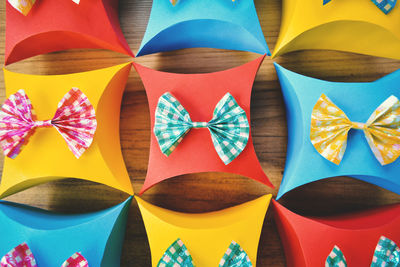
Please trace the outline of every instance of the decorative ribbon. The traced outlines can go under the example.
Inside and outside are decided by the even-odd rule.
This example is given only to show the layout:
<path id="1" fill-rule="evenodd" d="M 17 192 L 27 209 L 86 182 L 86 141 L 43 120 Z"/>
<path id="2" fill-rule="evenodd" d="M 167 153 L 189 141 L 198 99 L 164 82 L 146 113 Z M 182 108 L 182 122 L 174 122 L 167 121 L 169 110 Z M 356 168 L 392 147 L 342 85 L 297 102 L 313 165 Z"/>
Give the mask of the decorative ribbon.
<path id="1" fill-rule="evenodd" d="M 0 263 L 0 267 L 37 267 L 35 259 L 28 245 L 24 242 L 13 249 L 2 258 Z M 75 253 L 60 266 L 63 267 L 89 267 L 87 260 L 79 253 Z"/>
<path id="2" fill-rule="evenodd" d="M 35 4 L 36 0 L 8 0 L 8 1 L 11 5 L 12 6 L 21 13 L 26 16 L 30 11 L 34 4 Z M 79 4 L 80 2 L 80 0 L 72 0 L 74 3 Z M 59 1 L 61 0 L 56 0 Z"/>
<path id="3" fill-rule="evenodd" d="M 328 160 L 338 165 L 342 160 L 347 144 L 347 138 L 349 130 L 353 128 L 359 130 L 363 130 L 365 137 L 373 153 L 382 166 L 394 162 L 400 155 L 400 102 L 395 96 L 391 96 L 382 103 L 372 114 L 369 118 L 366 123 L 352 122 L 348 119 L 344 112 L 337 107 L 328 97 L 323 94 L 317 102 L 312 111 L 310 136 L 312 144 L 321 155 Z"/>
<path id="4" fill-rule="evenodd" d="M 180 0 L 169 0 L 172 5 L 175 6 L 178 2 Z M 232 0 L 232 2 L 235 2 L 235 0 Z"/>
<path id="5" fill-rule="evenodd" d="M 391 240 L 383 236 L 381 236 L 374 252 L 374 253 L 370 267 L 400 267 L 400 248 Z M 334 246 L 332 251 L 327 258 L 325 263 L 325 267 L 347 267 L 347 263 L 345 258 L 342 252 L 338 246 Z"/>
<path id="6" fill-rule="evenodd" d="M 387 14 L 395 7 L 397 0 L 371 0 L 380 10 L 386 14 Z M 328 3 L 332 1 L 330 0 L 323 0 L 323 5 L 327 4 Z"/>
<path id="7" fill-rule="evenodd" d="M 191 128 L 208 128 L 216 151 L 226 166 L 241 153 L 246 146 L 249 138 L 249 123 L 247 119 L 245 111 L 239 106 L 231 94 L 227 93 L 218 103 L 215 108 L 213 114 L 213 118 L 208 122 L 192 122 L 189 114 L 176 98 L 168 92 L 160 96 L 155 114 L 155 119 L 154 132 L 161 150 L 164 155 L 169 156 Z"/>
<path id="8" fill-rule="evenodd" d="M 166 251 L 163 255 L 158 263 L 157 267 L 195 267 L 193 260 L 188 250 L 184 244 L 181 239 L 177 239 Z M 218 266 L 219 267 L 251 267 L 253 266 L 247 254 L 240 246 L 240 245 L 233 241 L 222 258 Z"/>
<path id="9" fill-rule="evenodd" d="M 88 99 L 78 88 L 72 88 L 62 99 L 59 103 L 57 110 L 52 120 L 37 121 L 35 112 L 29 99 L 24 90 L 20 90 L 16 93 L 10 96 L 4 103 L 0 111 L 0 145 L 3 149 L 4 155 L 14 159 L 21 151 L 23 147 L 28 141 L 29 137 L 34 133 L 36 128 L 41 127 L 54 127 L 62 136 L 66 142 L 69 148 L 78 159 L 91 144 L 97 125 L 95 111 Z"/>

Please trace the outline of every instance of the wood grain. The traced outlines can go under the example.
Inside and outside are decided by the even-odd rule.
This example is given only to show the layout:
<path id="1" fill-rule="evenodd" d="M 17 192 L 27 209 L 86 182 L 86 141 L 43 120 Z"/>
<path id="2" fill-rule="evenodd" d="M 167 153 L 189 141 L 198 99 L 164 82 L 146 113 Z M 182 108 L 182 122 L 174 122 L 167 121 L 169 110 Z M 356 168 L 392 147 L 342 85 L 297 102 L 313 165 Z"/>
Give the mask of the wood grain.
<path id="1" fill-rule="evenodd" d="M 250 179 L 232 175 L 218 173 L 186 175 L 168 180 L 156 186 L 145 193 L 143 198 L 159 206 L 182 212 L 202 212 L 218 210 L 248 201 L 267 193 L 277 193 L 284 168 L 286 153 L 287 133 L 283 101 L 278 80 L 271 59 L 267 58 L 258 73 L 253 89 L 251 114 L 253 137 L 257 154 L 264 169 L 276 188 L 274 191 Z M 365 209 L 391 203 L 399 202 L 399 196 L 384 189 L 353 179 L 343 177 L 334 179 L 328 179 L 307 185 L 288 193 L 281 202 L 292 210 L 305 215 L 328 215 Z M 291 70 L 314 77 L 334 81 L 372 81 L 400 68 L 400 61 L 331 51 L 303 51 L 293 53 L 277 58 L 276 62 Z M 54 211 L 70 213 L 94 211 L 106 208 L 123 201 L 127 196 L 115 190 L 90 182 L 68 179 L 41 185 L 7 198 L 7 200 L 23 203 Z M 150 133 L 149 110 L 143 86 L 136 72 L 131 72 L 122 103 L 121 129 L 122 150 L 135 192 L 139 191 L 143 183 L 147 168 Z M 138 63 L 159 70 L 182 73 L 203 73 L 226 69 L 240 65 L 258 57 L 250 53 L 209 49 L 186 49 L 180 51 L 156 54 L 135 59 Z M 9 70 L 24 73 L 48 75 L 53 74 L 64 74 L 92 70 L 130 61 L 130 58 L 113 52 L 100 50 L 75 50 L 38 56 L 7 66 Z M 123 251 L 122 266 L 145 267 L 150 266 L 150 252 L 144 227 L 137 205 L 133 204 L 131 208 Z M 133 51 L 137 51 L 145 30 L 151 7 L 151 0 L 120 0 L 120 21 L 125 36 Z M 285 266 L 284 253 L 270 211 L 265 220 L 259 247 L 258 266 Z M 280 26 L 281 0 L 257 0 L 256 5 L 265 36 L 271 49 L 275 46 Z M 0 61 L 4 63 L 5 31 L 5 1 L 0 1 Z M 3 76 L 1 72 L 0 77 L 0 101 L 3 102 L 5 94 Z"/>

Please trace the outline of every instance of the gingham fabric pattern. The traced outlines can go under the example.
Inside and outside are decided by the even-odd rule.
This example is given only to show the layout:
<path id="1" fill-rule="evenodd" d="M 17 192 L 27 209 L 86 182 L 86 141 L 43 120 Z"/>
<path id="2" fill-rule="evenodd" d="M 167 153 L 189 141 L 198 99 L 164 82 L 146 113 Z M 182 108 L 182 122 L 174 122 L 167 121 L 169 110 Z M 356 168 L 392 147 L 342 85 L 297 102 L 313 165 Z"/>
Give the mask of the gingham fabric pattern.
<path id="1" fill-rule="evenodd" d="M 375 250 L 372 261 L 371 267 L 399 267 L 400 265 L 400 248 L 391 240 L 383 236 L 381 236 Z"/>
<path id="2" fill-rule="evenodd" d="M 153 130 L 162 153 L 168 156 L 170 155 L 188 132 L 191 128 L 208 128 L 216 151 L 226 166 L 233 160 L 243 151 L 247 144 L 249 137 L 249 123 L 245 111 L 238 105 L 236 101 L 229 92 L 219 101 L 214 110 L 213 117 L 209 122 L 192 122 L 189 114 L 177 99 L 168 92 L 160 96 L 155 113 L 155 124 Z"/>
<path id="3" fill-rule="evenodd" d="M 339 247 L 335 246 L 334 247 L 331 252 L 327 258 L 325 263 L 325 267 L 347 267 L 347 264 L 344 256 L 342 252 Z"/>
<path id="4" fill-rule="evenodd" d="M 9 3 L 17 10 L 24 15 L 27 16 L 34 4 L 35 4 L 36 0 L 8 0 Z M 79 4 L 80 2 L 80 0 L 72 0 L 74 3 Z"/>
<path id="5" fill-rule="evenodd" d="M 181 239 L 178 238 L 166 251 L 163 255 L 158 263 L 157 267 L 195 267 L 193 260 L 188 250 L 184 244 Z M 237 243 L 233 241 L 224 255 L 219 264 L 218 267 L 251 267 L 253 266 L 248 256 L 244 250 Z"/>
<path id="6" fill-rule="evenodd" d="M 35 259 L 28 245 L 24 242 L 13 249 L 2 258 L 0 263 L 0 267 L 37 267 Z M 89 267 L 87 260 L 79 253 L 75 253 L 60 266 L 63 267 Z"/>
<path id="7" fill-rule="evenodd" d="M 1 267 L 37 267 L 36 262 L 32 253 L 30 249 L 26 243 L 24 242 L 11 250 L 11 251 L 4 256 L 2 258 L 0 264 Z"/>
<path id="8" fill-rule="evenodd" d="M 61 267 L 89 267 L 88 262 L 80 253 L 74 253 L 71 257 L 64 262 Z"/>
<path id="9" fill-rule="evenodd" d="M 177 239 L 166 251 L 161 258 L 157 265 L 157 267 L 194 267 L 193 261 L 191 256 L 188 250 L 184 244 L 181 239 Z"/>
<path id="10" fill-rule="evenodd" d="M 344 112 L 335 105 L 328 97 L 323 94 L 319 99 L 313 109 L 311 117 L 310 139 L 313 145 L 320 154 L 328 160 L 336 164 L 340 163 L 346 150 L 348 133 L 352 129 L 362 130 L 369 145 L 374 155 L 381 165 L 385 165 L 394 162 L 400 155 L 400 102 L 395 96 L 391 96 L 382 103 L 372 114 L 369 118 L 366 123 L 352 122 L 348 119 Z"/>
<path id="11" fill-rule="evenodd" d="M 380 10 L 386 14 L 387 14 L 395 7 L 397 0 L 371 0 Z"/>
<path id="12" fill-rule="evenodd" d="M 20 90 L 8 98 L 3 105 L 0 111 L 0 145 L 3 149 L 4 155 L 11 158 L 15 158 L 21 151 L 24 145 L 28 142 L 29 138 L 34 132 L 37 127 L 54 127 L 62 136 L 66 142 L 69 148 L 78 159 L 87 148 L 91 145 L 97 125 L 95 111 L 88 99 L 78 88 L 72 88 L 62 99 L 59 103 L 56 113 L 52 120 L 37 121 L 33 107 L 29 99 L 24 90 Z"/>
<path id="13" fill-rule="evenodd" d="M 247 254 L 241 247 L 241 246 L 234 241 L 232 241 L 232 242 L 221 260 L 219 264 L 219 267 L 251 267 L 253 266 Z"/>
<path id="14" fill-rule="evenodd" d="M 400 248 L 391 240 L 383 236 L 381 236 L 375 249 L 372 260 L 370 267 L 400 267 Z M 346 260 L 342 252 L 339 247 L 335 246 L 332 251 L 327 258 L 325 266 L 328 267 L 347 267 Z"/>
<path id="15" fill-rule="evenodd" d="M 371 0 L 380 10 L 386 14 L 387 14 L 395 7 L 397 0 Z M 333 0 L 323 0 L 323 5 L 324 5 L 332 1 Z"/>

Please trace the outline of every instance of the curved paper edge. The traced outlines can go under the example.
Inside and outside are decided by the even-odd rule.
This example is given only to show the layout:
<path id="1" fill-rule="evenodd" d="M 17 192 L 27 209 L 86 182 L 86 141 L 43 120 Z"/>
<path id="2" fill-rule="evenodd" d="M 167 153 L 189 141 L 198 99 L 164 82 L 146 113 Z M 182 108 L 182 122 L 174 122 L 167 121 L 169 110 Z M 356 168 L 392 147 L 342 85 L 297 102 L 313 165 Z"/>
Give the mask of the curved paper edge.
<path id="1" fill-rule="evenodd" d="M 274 62 L 274 65 L 280 82 L 286 108 L 287 129 L 288 133 L 288 139 L 286 159 L 284 172 L 280 187 L 278 192 L 277 199 L 279 199 L 284 193 L 287 184 L 296 173 L 297 167 L 299 163 L 297 155 L 299 147 L 294 144 L 301 144 L 304 138 L 304 134 L 302 131 L 298 131 L 298 129 L 304 129 L 302 121 L 295 118 L 298 114 L 302 114 L 301 109 L 296 92 L 293 88 L 293 86 L 289 80 L 284 73 L 285 69 L 278 64 Z"/>
<path id="2" fill-rule="evenodd" d="M 337 20 L 339 21 L 328 22 L 306 30 L 292 37 L 286 30 L 285 33 L 280 33 L 277 44 L 272 54 L 272 58 L 274 58 L 293 51 L 306 50 L 332 50 L 362 54 L 396 59 L 400 59 L 400 41 L 398 37 L 389 30 L 379 25 L 370 22 L 350 20 Z M 369 44 L 366 46 L 356 47 L 356 44 Z"/>
<path id="3" fill-rule="evenodd" d="M 104 250 L 104 256 L 100 265 L 104 267 L 113 266 L 120 266 L 120 261 L 122 253 L 122 249 L 124 241 L 129 210 L 133 198 L 131 195 L 126 201 L 119 205 L 121 208 L 119 215 L 115 222 Z"/>
<path id="4" fill-rule="evenodd" d="M 34 230 L 44 230 L 48 231 L 74 227 L 81 224 L 86 224 L 86 223 L 96 219 L 100 215 L 106 212 L 107 210 L 84 214 L 70 215 L 52 212 L 42 209 L 22 204 L 1 200 L 0 201 L 0 210 L 1 214 L 14 223 L 22 227 L 27 228 Z M 47 224 L 53 220 L 54 224 L 55 225 L 49 225 Z M 54 220 L 56 218 L 62 218 L 62 220 Z M 110 210 L 114 208 L 109 208 Z"/>
<path id="5" fill-rule="evenodd" d="M 9 219 L 23 227 L 26 227 L 35 230 L 55 230 L 73 227 L 87 223 L 97 219 L 100 219 L 116 212 L 121 212 L 119 211 L 131 203 L 133 197 L 131 196 L 121 203 L 109 208 L 102 210 L 88 213 L 72 214 L 74 215 L 53 212 L 39 208 L 23 204 L 2 200 L 0 200 L 0 212 Z M 45 224 L 51 221 L 55 224 L 49 227 Z M 53 220 L 56 218 L 62 218 L 62 220 Z"/>
<path id="6" fill-rule="evenodd" d="M 86 48 L 99 49 L 105 49 L 128 55 L 134 57 L 133 53 L 122 48 L 116 47 L 102 40 L 89 35 L 68 31 L 52 31 L 50 32 L 45 32 L 36 34 L 24 39 L 13 46 L 10 51 L 6 49 L 5 60 L 5 65 L 7 65 L 35 56 L 49 53 L 73 49 L 82 49 Z M 20 56 L 22 50 L 25 52 L 26 56 Z M 39 48 L 40 52 L 34 52 L 35 50 L 38 51 Z M 49 43 L 48 40 L 54 40 Z M 68 39 L 68 43 L 64 41 Z M 75 44 L 79 43 L 79 45 Z"/>
<path id="7" fill-rule="evenodd" d="M 381 177 L 361 175 L 354 176 L 347 176 L 379 187 L 380 187 L 400 195 L 400 185 L 393 182 L 387 179 Z M 289 181 L 297 180 L 293 183 L 286 183 L 281 185 L 278 193 L 276 199 L 278 200 L 282 197 L 287 193 L 299 187 L 315 182 L 322 180 L 329 179 L 334 179 L 340 176 L 329 176 L 318 178 L 313 178 L 304 182 L 299 182 L 297 176 L 284 176 Z"/>
<path id="8" fill-rule="evenodd" d="M 37 30 L 33 30 L 30 33 L 20 32 L 14 26 L 21 22 L 20 19 L 21 14 L 16 11 L 7 1 L 6 4 L 6 14 L 7 18 L 6 23 L 7 25 L 5 51 L 5 63 L 6 65 L 34 56 L 62 50 L 91 48 L 96 49 L 107 49 L 133 57 L 135 56 L 129 47 L 121 30 L 118 15 L 118 0 L 98 0 L 98 6 L 95 12 L 99 12 L 97 19 L 102 21 L 103 29 L 106 27 L 109 35 L 106 37 L 99 34 L 94 35 L 88 30 L 82 30 L 78 28 L 75 31 L 75 26 L 67 25 L 65 29 L 61 26 L 59 28 L 51 25 L 47 27 L 38 25 Z M 83 22 L 94 19 L 89 17 Z"/>
<path id="9" fill-rule="evenodd" d="M 272 194 L 267 194 L 253 200 L 231 207 L 221 210 L 203 213 L 186 213 L 174 211 L 156 206 L 144 200 L 138 196 L 134 196 L 138 204 L 140 210 L 142 214 L 150 215 L 167 224 L 176 227 L 196 230 L 203 229 L 219 228 L 248 219 L 242 215 L 241 210 L 249 208 L 255 209 L 261 205 L 267 208 L 272 198 Z M 219 216 L 223 210 L 224 216 Z M 218 217 L 217 222 L 213 219 Z"/>
<path id="10" fill-rule="evenodd" d="M 158 207 L 147 202 L 136 196 L 135 197 L 139 207 L 145 226 L 151 250 L 153 266 L 156 264 L 164 251 L 153 251 L 155 243 L 161 248 L 160 243 L 165 243 L 165 250 L 177 237 L 166 238 L 158 237 L 155 241 L 152 232 L 153 228 L 158 230 L 164 223 L 169 228 L 176 230 L 182 229 L 181 235 L 188 236 L 187 231 L 195 233 L 204 233 L 199 235 L 202 239 L 206 235 L 208 231 L 216 232 L 210 238 L 209 242 L 218 240 L 218 233 L 229 231 L 229 235 L 233 235 L 226 246 L 239 234 L 230 228 L 242 225 L 249 225 L 245 221 L 256 223 L 257 227 L 250 228 L 248 231 L 254 231 L 257 235 L 257 245 L 251 249 L 242 248 L 248 253 L 254 266 L 256 266 L 257 253 L 259 240 L 263 224 L 268 207 L 272 198 L 272 194 L 268 194 L 251 201 L 232 207 L 218 211 L 197 214 L 193 214 L 177 212 Z M 221 259 L 227 247 L 223 247 L 221 253 L 217 254 L 218 260 L 215 264 Z M 195 257 L 200 257 L 196 251 L 190 253 Z M 254 238 L 253 234 L 248 233 L 249 239 Z M 193 246 L 192 242 L 185 245 Z M 191 239 L 197 239 L 192 234 Z M 197 240 L 201 243 L 205 240 Z M 165 235 L 169 235 L 168 230 Z M 214 251 L 209 253 L 216 253 Z M 196 265 L 196 258 L 194 262 Z"/>
<path id="11" fill-rule="evenodd" d="M 120 144 L 119 133 L 119 120 L 113 120 L 112 115 L 107 121 L 108 124 L 103 127 L 107 128 L 108 126 L 113 127 L 118 124 L 118 127 L 112 128 L 114 131 L 111 135 L 114 135 L 114 142 L 109 142 L 110 135 L 106 133 L 103 136 L 99 136 L 99 132 L 103 132 L 99 126 L 94 137 L 98 140 L 97 145 L 109 170 L 114 176 L 115 179 L 111 182 L 107 183 L 99 182 L 96 178 L 90 179 L 83 177 L 46 176 L 40 177 L 31 177 L 23 181 L 24 182 L 15 183 L 10 186 L 10 181 L 5 189 L 3 180 L 0 186 L 0 199 L 46 182 L 68 178 L 79 179 L 106 185 L 110 187 L 124 192 L 130 195 L 134 194 L 131 182 L 123 158 Z M 119 115 L 120 111 L 120 105 L 125 86 L 132 64 L 131 62 L 110 67 L 91 71 L 85 73 L 109 70 L 111 73 L 109 83 L 105 85 L 103 93 L 98 102 L 98 108 L 101 103 L 109 101 L 107 109 L 100 109 L 103 111 L 99 113 L 99 108 L 96 109 L 97 116 L 110 116 L 110 108 L 114 108 Z M 119 93 L 117 94 L 113 93 L 113 90 L 109 90 L 109 87 L 119 87 Z M 114 161 L 116 160 L 123 163 L 121 165 L 113 163 L 110 167 L 110 160 Z M 14 73 L 3 68 L 4 74 L 6 77 L 7 72 Z M 66 74 L 69 75 L 80 75 L 84 73 L 75 73 L 73 74 Z M 3 166 L 3 176 L 7 167 Z M 112 150 L 106 153 L 103 151 L 107 149 Z M 66 76 L 64 75 L 51 75 L 54 76 Z M 103 98 L 106 93 L 107 99 Z M 41 75 L 32 75 L 36 77 Z"/>
<path id="12" fill-rule="evenodd" d="M 146 178 L 143 185 L 139 193 L 139 196 L 143 195 L 144 193 L 158 184 L 162 182 L 171 179 L 183 179 L 180 177 L 178 178 L 178 176 L 190 174 L 208 173 L 212 173 L 216 172 L 220 173 L 231 174 L 239 175 L 243 177 L 249 178 L 259 182 L 271 188 L 275 188 L 275 187 L 270 181 L 263 171 L 260 164 L 259 168 L 260 167 L 266 179 L 265 180 L 257 179 L 253 177 L 250 177 L 246 175 L 235 172 L 222 172 L 218 171 L 202 172 L 190 172 L 192 173 L 183 172 L 176 175 L 165 177 L 158 177 L 158 181 L 146 181 Z M 256 165 L 252 167 L 256 168 Z"/>
<path id="13" fill-rule="evenodd" d="M 58 177 L 51 176 L 53 177 L 49 177 L 45 176 L 47 177 L 42 177 L 32 178 L 28 180 L 18 183 L 4 189 L 2 185 L 1 187 L 2 182 L 0 185 L 0 199 L 7 197 L 35 186 L 49 182 L 49 178 L 51 181 L 55 181 L 67 178 L 65 177 Z M 3 173 L 4 171 L 4 166 L 3 168 Z M 76 179 L 80 179 L 78 178 L 73 178 Z M 34 184 L 36 185 L 31 185 Z"/>
<path id="14" fill-rule="evenodd" d="M 252 88 L 254 84 L 255 78 L 262 63 L 266 55 L 260 57 L 243 65 L 233 68 L 221 71 L 211 73 L 195 74 L 180 74 L 157 71 L 143 66 L 134 62 L 133 61 L 133 65 L 136 71 L 140 77 L 146 89 L 145 76 L 149 75 L 148 72 L 160 73 L 176 75 L 214 75 L 219 73 L 221 74 L 223 73 L 253 65 L 254 67 L 254 74 L 252 80 Z M 253 169 L 256 168 L 258 173 L 256 176 L 252 177 L 248 176 L 245 171 L 241 172 L 224 172 L 229 173 L 238 174 L 245 177 L 255 180 L 271 188 L 275 188 L 265 173 L 262 167 L 255 150 L 250 127 L 250 137 L 247 146 L 250 146 L 246 149 L 251 149 L 254 154 L 255 158 L 257 162 L 257 167 L 253 165 Z M 174 175 L 170 176 L 156 177 L 151 182 L 148 178 L 152 169 L 151 165 L 151 159 L 149 159 L 149 163 L 146 178 L 143 185 L 139 195 L 141 195 L 149 189 L 161 182 L 165 180 L 173 178 L 180 175 L 193 173 L 195 172 L 184 172 Z M 153 143 L 151 138 L 150 146 L 155 146 L 158 145 Z M 195 173 L 205 173 L 196 171 Z M 249 119 L 251 114 L 248 114 Z M 251 96 L 250 99 L 251 102 Z M 149 104 L 150 107 L 150 101 Z M 248 145 L 251 144 L 251 146 Z"/>
<path id="15" fill-rule="evenodd" d="M 324 239 L 336 234 L 343 236 L 347 236 L 352 239 L 351 233 L 358 233 L 362 235 L 368 231 L 373 231 L 382 234 L 381 229 L 386 232 L 391 228 L 395 229 L 400 218 L 399 216 L 400 204 L 389 205 L 365 211 L 330 217 L 322 218 L 304 217 L 289 210 L 273 199 L 272 204 L 274 211 L 274 217 L 285 251 L 287 266 L 313 267 L 311 260 L 302 246 L 302 243 L 308 247 L 312 247 L 313 253 L 317 254 L 321 253 L 315 244 L 319 241 L 310 239 L 308 243 L 304 242 L 307 238 L 308 234 L 300 234 L 304 231 L 313 232 L 313 236 L 318 237 L 317 239 Z M 328 246 L 334 248 L 329 244 L 335 241 L 331 240 L 327 240 L 324 245 L 328 244 Z M 382 225 L 375 225 L 378 223 L 383 221 Z M 355 244 L 360 240 L 352 240 Z M 329 253 L 328 251 L 326 256 L 322 255 L 326 258 Z M 380 237 L 378 233 L 376 240 Z M 373 253 L 371 249 L 371 258 Z"/>
<path id="16" fill-rule="evenodd" d="M 304 252 L 297 236 L 296 229 L 292 225 L 290 218 L 291 212 L 282 206 L 274 200 L 272 200 L 272 204 L 275 223 L 277 227 L 281 241 L 283 245 L 284 249 L 286 262 L 286 266 L 307 267 L 304 256 Z"/>
<path id="17" fill-rule="evenodd" d="M 104 136 L 96 135 L 102 156 L 107 164 L 110 171 L 114 176 L 120 185 L 118 189 L 131 195 L 134 194 L 129 174 L 128 173 L 122 153 L 120 135 L 120 115 L 122 98 L 132 66 L 132 62 L 119 65 L 120 68 L 114 75 L 107 86 L 99 102 L 96 112 L 99 116 L 103 117 L 104 124 L 98 126 L 100 130 L 102 126 L 105 129 L 112 129 L 112 131 L 108 130 L 98 131 L 105 134 Z"/>
<path id="18" fill-rule="evenodd" d="M 0 220 L 4 214 L 3 221 L 8 224 L 2 227 L 10 227 L 10 229 L 21 230 L 16 236 L 15 240 L 9 240 L 6 247 L 10 246 L 10 249 L 22 240 L 31 243 L 36 258 L 43 266 L 50 266 L 42 259 L 49 258 L 50 262 L 59 262 L 62 255 L 68 253 L 65 251 L 60 251 L 56 253 L 58 255 L 50 255 L 42 250 L 50 245 L 39 241 L 42 237 L 49 241 L 54 242 L 58 237 L 60 242 L 68 242 L 68 232 L 75 236 L 81 232 L 82 237 L 86 233 L 93 232 L 97 232 L 96 237 L 90 235 L 86 237 L 93 240 L 87 243 L 88 245 L 92 244 L 92 247 L 80 247 L 81 251 L 87 258 L 91 266 L 119 266 L 121 251 L 124 235 L 127 216 L 132 199 L 130 196 L 128 199 L 117 205 L 107 209 L 91 213 L 71 215 L 53 213 L 40 209 L 20 204 L 4 201 L 0 201 Z M 100 264 L 100 261 L 112 264 L 110 265 Z M 108 245 L 115 245 L 110 251 Z M 42 227 L 50 224 L 51 227 Z M 14 222 L 17 226 L 13 227 Z M 6 254 L 6 251 L 1 252 Z"/>
<path id="19" fill-rule="evenodd" d="M 128 43 L 122 31 L 119 20 L 119 16 L 118 12 L 119 8 L 119 1 L 111 0 L 101 0 L 103 1 L 103 5 L 104 11 L 107 15 L 110 22 L 110 24 L 117 36 L 120 44 L 123 48 L 125 52 L 124 54 L 126 54 L 132 57 L 136 57 L 135 56 L 133 52 L 130 48 Z M 112 8 L 107 8 L 107 6 L 111 7 Z"/>
<path id="20" fill-rule="evenodd" d="M 270 55 L 266 41 L 262 42 L 242 26 L 226 21 L 211 19 L 198 19 L 177 23 L 163 30 L 148 40 L 144 39 L 136 56 L 141 56 L 154 53 L 177 50 L 187 48 L 195 48 L 202 47 L 245 51 Z"/>
<path id="21" fill-rule="evenodd" d="M 400 204 L 390 204 L 362 211 L 344 213 L 344 214 L 326 217 L 308 217 L 317 223 L 323 224 L 336 229 L 348 231 L 370 230 L 379 229 L 382 227 L 389 225 L 396 225 L 399 219 Z"/>

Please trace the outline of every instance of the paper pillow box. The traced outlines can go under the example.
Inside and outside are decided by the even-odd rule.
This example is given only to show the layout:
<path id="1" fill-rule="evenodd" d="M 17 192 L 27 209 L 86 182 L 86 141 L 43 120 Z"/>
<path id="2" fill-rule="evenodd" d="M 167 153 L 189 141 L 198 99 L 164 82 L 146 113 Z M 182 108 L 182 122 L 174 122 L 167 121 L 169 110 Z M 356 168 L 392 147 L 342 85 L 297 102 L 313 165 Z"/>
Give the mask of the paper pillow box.
<path id="1" fill-rule="evenodd" d="M 278 193 L 277 199 L 289 191 L 300 186 L 323 179 L 340 176 L 349 176 L 381 187 L 394 192 L 400 195 L 400 183 L 398 176 L 400 169 L 400 159 L 382 166 L 372 151 L 362 130 L 351 129 L 348 135 L 347 147 L 342 160 L 339 164 L 335 164 L 322 156 L 313 145 L 310 138 L 311 122 L 311 117 L 313 109 L 321 95 L 325 95 L 346 114 L 351 121 L 365 123 L 378 107 L 391 96 L 400 97 L 400 93 L 398 85 L 400 81 L 400 70 L 373 82 L 356 83 L 330 82 L 304 76 L 290 71 L 275 63 L 287 111 L 288 135 L 288 143 L 286 164 L 281 185 Z"/>
<path id="2" fill-rule="evenodd" d="M 192 0 L 180 0 L 174 7 L 169 0 L 154 0 L 147 28 L 139 50 L 137 56 L 186 48 L 203 47 L 236 50 L 246 51 L 270 55 L 269 50 L 263 34 L 253 0 L 242 0 L 238 1 L 224 0 L 204 0 L 200 1 Z"/>
<path id="3" fill-rule="evenodd" d="M 16 9 L 6 0 L 6 33 L 5 56 L 5 65 L 9 64 L 34 56 L 62 50 L 90 48 L 95 49 L 107 49 L 131 56 L 134 56 L 127 43 L 119 25 L 118 14 L 118 0 L 81 0 L 78 5 L 72 0 L 38 0 L 33 6 L 29 13 L 25 16 Z"/>
<path id="4" fill-rule="evenodd" d="M 250 122 L 250 103 L 252 86 L 257 72 L 264 56 L 251 62 L 235 68 L 219 72 L 203 74 L 179 74 L 156 71 L 134 63 L 136 69 L 144 84 L 150 108 L 151 126 L 152 131 L 151 136 L 150 151 L 148 169 L 145 182 L 140 193 L 144 192 L 161 181 L 183 174 L 206 172 L 218 172 L 233 173 L 249 177 L 266 185 L 273 187 L 264 172 L 257 158 L 252 141 L 250 129 L 248 142 L 243 151 L 229 164 L 224 164 L 217 153 L 208 129 L 191 129 L 168 157 L 163 153 L 153 131 L 155 123 L 155 114 L 160 97 L 167 92 L 171 93 L 187 111 L 193 122 L 208 122 L 212 117 L 217 104 L 227 93 L 231 94 L 246 114 L 248 122 Z"/>
<path id="5" fill-rule="evenodd" d="M 340 266 L 338 265 L 325 265 L 325 260 L 336 245 L 343 253 L 348 266 L 379 266 L 371 264 L 375 250 L 379 241 L 382 236 L 389 239 L 396 244 L 400 245 L 400 230 L 398 226 L 400 222 L 400 205 L 390 205 L 361 212 L 325 217 L 304 217 L 290 211 L 276 201 L 272 201 L 274 212 L 275 221 L 285 250 L 286 261 L 287 267 Z M 393 259 L 392 265 L 397 260 Z"/>
<path id="6" fill-rule="evenodd" d="M 273 54 L 273 58 L 292 51 L 315 49 L 333 50 L 344 51 L 381 57 L 400 59 L 400 8 L 398 4 L 387 14 L 381 11 L 373 2 L 385 4 L 393 1 L 382 1 L 360 0 L 345 1 L 333 0 L 324 5 L 324 0 L 283 0 L 282 22 L 279 37 Z"/>
<path id="7" fill-rule="evenodd" d="M 7 97 L 23 88 L 32 104 L 38 120 L 50 120 L 56 112 L 58 103 L 71 88 L 79 88 L 87 97 L 95 110 L 97 122 L 97 128 L 92 143 L 79 159 L 73 154 L 60 134 L 54 127 L 38 128 L 25 145 L 19 155 L 14 158 L 6 157 L 0 187 L 0 194 L 2 198 L 39 184 L 65 178 L 72 178 L 83 179 L 107 185 L 132 195 L 133 192 L 129 176 L 126 169 L 121 150 L 119 134 L 119 124 L 120 106 L 123 93 L 131 68 L 132 63 L 128 63 L 108 68 L 75 74 L 43 76 L 14 73 L 5 69 L 4 74 Z"/>
<path id="8" fill-rule="evenodd" d="M 43 267 L 49 267 L 60 266 L 68 258 L 75 253 L 78 252 L 87 259 L 90 267 L 99 267 L 120 266 L 120 261 L 126 226 L 129 209 L 132 198 L 132 196 L 122 203 L 106 210 L 86 214 L 70 215 L 53 213 L 28 206 L 4 201 L 0 201 L 0 234 L 1 238 L 0 247 L 0 258 L 7 254 L 13 248 L 25 242 L 30 248 L 38 266 Z"/>
<path id="9" fill-rule="evenodd" d="M 145 226 L 151 251 L 152 265 L 155 267 L 171 244 L 179 238 L 187 248 L 193 259 L 194 266 L 218 266 L 224 254 L 233 240 L 247 253 L 252 266 L 256 266 L 258 245 L 264 220 L 272 195 L 265 195 L 252 201 L 237 206 L 222 210 L 208 213 L 192 214 L 176 212 L 161 208 L 153 205 L 137 197 L 136 197 L 142 216 Z"/>

